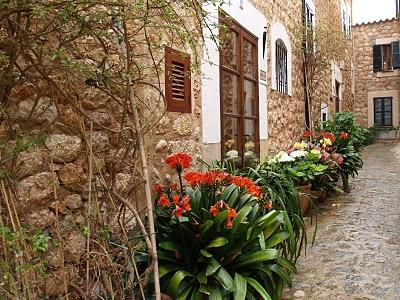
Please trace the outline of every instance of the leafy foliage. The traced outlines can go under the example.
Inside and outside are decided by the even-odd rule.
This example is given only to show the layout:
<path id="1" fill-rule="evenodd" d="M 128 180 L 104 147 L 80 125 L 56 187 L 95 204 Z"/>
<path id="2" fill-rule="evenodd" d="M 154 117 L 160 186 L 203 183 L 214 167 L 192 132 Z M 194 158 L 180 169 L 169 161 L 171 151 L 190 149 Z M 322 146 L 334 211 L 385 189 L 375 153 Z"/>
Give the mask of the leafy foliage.
<path id="1" fill-rule="evenodd" d="M 156 197 L 158 203 L 157 212 L 157 220 L 161 282 L 163 290 L 174 299 L 255 299 L 260 296 L 264 299 L 279 299 L 283 286 L 291 286 L 290 272 L 295 271 L 295 264 L 289 259 L 295 256 L 296 246 L 291 222 L 286 212 L 267 209 L 270 201 L 265 190 L 261 196 L 256 184 L 246 177 L 233 176 L 215 171 L 188 175 L 184 176 L 191 185 L 184 188 L 182 195 L 175 187 L 159 188 Z M 178 207 L 184 208 L 184 212 L 178 215 Z M 190 202 L 181 203 L 188 195 Z M 213 178 L 210 182 L 207 178 Z"/>

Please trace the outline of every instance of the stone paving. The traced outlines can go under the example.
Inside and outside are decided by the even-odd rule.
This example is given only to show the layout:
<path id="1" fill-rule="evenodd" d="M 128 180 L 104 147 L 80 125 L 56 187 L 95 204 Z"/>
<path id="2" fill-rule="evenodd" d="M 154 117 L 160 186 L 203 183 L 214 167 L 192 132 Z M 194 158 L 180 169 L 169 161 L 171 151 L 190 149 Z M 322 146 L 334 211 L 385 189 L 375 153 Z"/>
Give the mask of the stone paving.
<path id="1" fill-rule="evenodd" d="M 379 143 L 369 146 L 363 151 L 364 167 L 359 173 L 359 177 L 353 182 L 351 192 L 329 199 L 319 207 L 317 238 L 313 247 L 308 247 L 306 257 L 302 256 L 298 263 L 298 274 L 294 275 L 294 283 L 291 291 L 287 291 L 284 299 L 337 300 L 367 299 L 400 300 L 400 143 Z M 311 225 L 308 236 L 312 236 Z"/>

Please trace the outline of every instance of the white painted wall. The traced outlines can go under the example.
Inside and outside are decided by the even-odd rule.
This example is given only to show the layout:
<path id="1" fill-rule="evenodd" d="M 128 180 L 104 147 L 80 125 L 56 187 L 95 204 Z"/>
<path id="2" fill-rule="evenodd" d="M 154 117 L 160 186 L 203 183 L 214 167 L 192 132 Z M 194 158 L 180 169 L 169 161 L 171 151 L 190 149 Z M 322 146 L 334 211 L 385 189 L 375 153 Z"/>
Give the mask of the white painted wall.
<path id="1" fill-rule="evenodd" d="M 202 81 L 202 104 L 203 144 L 221 143 L 220 103 L 220 87 L 219 64 L 219 52 L 217 46 L 209 35 L 205 41 L 204 58 L 202 65 L 202 70 L 204 78 Z M 258 10 L 247 0 L 232 0 L 221 7 L 225 12 L 250 32 L 254 35 L 258 37 L 258 57 L 259 75 L 261 71 L 267 72 L 267 52 L 263 57 L 263 34 L 267 25 L 267 20 L 263 14 Z M 268 135 L 267 120 L 267 85 L 266 81 L 259 80 L 259 122 L 260 140 L 267 139 Z M 204 7 L 210 14 L 210 26 L 215 27 L 211 23 L 218 24 L 218 7 L 210 4 Z M 218 29 L 214 28 L 213 32 L 218 37 Z"/>
<path id="2" fill-rule="evenodd" d="M 290 39 L 288 34 L 284 26 L 280 23 L 273 23 L 271 27 L 271 73 L 272 89 L 277 91 L 276 72 L 276 42 L 279 38 L 283 41 L 287 49 L 287 61 L 288 83 L 288 95 L 292 96 L 292 49 Z"/>
<path id="3" fill-rule="evenodd" d="M 326 114 L 326 120 L 329 120 L 329 105 L 327 103 L 323 102 L 321 104 L 321 121 L 323 121 L 323 115 Z"/>

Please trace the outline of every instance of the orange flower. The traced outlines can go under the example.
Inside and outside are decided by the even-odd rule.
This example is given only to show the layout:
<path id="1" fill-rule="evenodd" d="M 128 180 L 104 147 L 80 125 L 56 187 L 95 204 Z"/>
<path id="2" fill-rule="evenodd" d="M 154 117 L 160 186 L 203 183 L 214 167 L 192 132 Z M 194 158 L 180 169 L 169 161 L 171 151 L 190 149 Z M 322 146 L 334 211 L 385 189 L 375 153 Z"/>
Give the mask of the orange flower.
<path id="1" fill-rule="evenodd" d="M 253 185 L 247 188 L 247 193 L 249 193 L 249 194 L 258 198 L 261 198 L 262 190 L 261 192 L 261 187 L 260 187 L 256 185 Z"/>
<path id="2" fill-rule="evenodd" d="M 190 200 L 189 196 L 185 195 L 182 199 L 180 203 L 179 204 L 181 208 L 185 211 L 190 211 L 191 209 Z"/>
<path id="3" fill-rule="evenodd" d="M 185 153 L 180 152 L 169 155 L 165 160 L 165 163 L 171 167 L 176 169 L 179 171 L 190 167 L 191 166 L 192 158 L 191 156 Z"/>
<path id="4" fill-rule="evenodd" d="M 216 206 L 218 205 L 215 205 L 210 208 L 210 212 L 213 217 L 216 217 L 218 215 L 219 211 L 219 210 Z"/>
<path id="5" fill-rule="evenodd" d="M 349 138 L 349 134 L 346 132 L 341 132 L 340 134 L 340 138 L 344 140 Z"/>
<path id="6" fill-rule="evenodd" d="M 164 206 L 169 207 L 171 204 L 168 198 L 165 194 L 162 194 L 158 200 L 158 203 L 156 203 L 160 206 Z"/>
<path id="7" fill-rule="evenodd" d="M 170 185 L 170 189 L 173 191 L 176 191 L 177 189 L 177 183 L 172 184 Z"/>
<path id="8" fill-rule="evenodd" d="M 229 213 L 228 217 L 231 218 L 235 218 L 237 215 L 236 211 L 234 211 L 236 210 L 227 206 L 227 209 Z"/>
<path id="9" fill-rule="evenodd" d="M 265 208 L 270 209 L 272 208 L 272 203 L 271 202 L 267 202 L 265 206 Z"/>
<path id="10" fill-rule="evenodd" d="M 163 191 L 163 186 L 160 184 L 155 184 L 153 188 L 154 188 L 154 191 L 158 193 L 162 193 Z"/>
<path id="11" fill-rule="evenodd" d="M 228 228 L 232 228 L 233 227 L 233 223 L 231 219 L 231 218 L 228 217 L 226 221 L 226 227 Z"/>
<path id="12" fill-rule="evenodd" d="M 189 172 L 184 175 L 184 179 L 192 186 L 207 184 L 210 185 L 223 181 L 230 176 L 229 175 L 228 173 L 222 172 L 211 171 L 209 172 Z"/>
<path id="13" fill-rule="evenodd" d="M 246 177 L 238 176 L 234 176 L 229 179 L 229 183 L 234 184 L 239 187 L 242 188 L 247 188 L 251 186 L 255 185 L 254 181 Z"/>
<path id="14" fill-rule="evenodd" d="M 180 207 L 176 205 L 175 210 L 174 208 L 173 215 L 177 218 L 181 218 L 183 216 L 184 210 Z"/>
<path id="15" fill-rule="evenodd" d="M 172 199 L 173 203 L 177 205 L 178 204 L 180 200 L 180 196 L 178 194 L 174 194 L 172 197 Z"/>

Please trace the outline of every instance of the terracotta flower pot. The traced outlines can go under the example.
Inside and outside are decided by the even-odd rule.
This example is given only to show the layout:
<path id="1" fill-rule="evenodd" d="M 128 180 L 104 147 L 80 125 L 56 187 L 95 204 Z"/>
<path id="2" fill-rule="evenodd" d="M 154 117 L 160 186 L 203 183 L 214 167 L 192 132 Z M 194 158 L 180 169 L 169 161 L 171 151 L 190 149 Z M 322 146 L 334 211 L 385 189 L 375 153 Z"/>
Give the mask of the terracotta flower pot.
<path id="1" fill-rule="evenodd" d="M 327 198 L 327 194 L 325 190 L 311 190 L 310 193 L 313 199 L 314 200 L 318 202 L 325 202 L 325 201 Z"/>
<path id="2" fill-rule="evenodd" d="M 306 185 L 297 187 L 297 189 L 299 193 L 299 203 L 303 214 L 306 212 L 309 207 L 310 203 L 310 195 L 312 185 L 310 184 Z"/>

